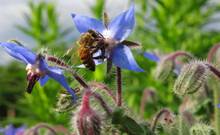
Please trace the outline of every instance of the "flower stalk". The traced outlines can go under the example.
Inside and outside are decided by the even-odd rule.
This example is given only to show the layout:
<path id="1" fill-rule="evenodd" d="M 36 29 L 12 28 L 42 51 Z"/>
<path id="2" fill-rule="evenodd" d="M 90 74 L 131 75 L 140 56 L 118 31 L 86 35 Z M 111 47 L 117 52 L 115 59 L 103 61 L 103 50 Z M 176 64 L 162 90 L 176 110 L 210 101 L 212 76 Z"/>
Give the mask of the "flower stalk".
<path id="1" fill-rule="evenodd" d="M 79 82 L 79 83 L 83 88 L 88 89 L 89 87 L 89 86 L 77 73 L 73 70 L 72 70 L 70 66 L 58 58 L 53 56 L 49 56 L 48 55 L 47 60 L 54 63 L 58 65 L 59 67 L 60 68 L 71 73 L 75 80 Z"/>
<path id="2" fill-rule="evenodd" d="M 163 116 L 168 117 L 172 114 L 168 109 L 163 109 L 159 111 L 156 115 L 152 123 L 151 124 L 151 128 L 152 132 L 154 132 L 157 124 L 160 118 L 161 119 Z M 171 120 L 170 118 L 168 122 L 171 122 Z M 168 120 L 167 117 L 166 120 Z"/>
<path id="3" fill-rule="evenodd" d="M 49 130 L 52 135 L 57 135 L 57 134 L 56 130 L 49 125 L 44 123 L 40 123 L 38 124 L 29 130 L 28 130 L 26 134 L 31 134 L 36 135 L 40 134 L 39 131 L 39 130 L 43 128 L 48 130 L 48 132 Z"/>
<path id="4" fill-rule="evenodd" d="M 90 87 L 94 88 L 92 87 L 97 88 L 103 90 L 105 90 L 103 91 L 107 93 L 105 94 L 107 94 L 113 99 L 115 103 L 117 103 L 115 95 L 111 92 L 114 90 L 112 90 L 105 85 L 105 84 L 98 82 L 92 82 L 88 85 L 90 85 Z"/>
<path id="5" fill-rule="evenodd" d="M 214 56 L 219 48 L 220 48 L 220 43 L 219 43 L 215 45 L 210 49 L 210 50 L 207 57 L 208 62 L 211 62 L 214 58 Z"/>
<path id="6" fill-rule="evenodd" d="M 218 80 L 216 81 L 215 79 L 216 83 L 213 85 L 214 95 L 214 105 L 215 105 L 214 109 L 215 115 L 214 113 L 215 123 L 215 127 L 216 135 L 220 135 L 220 109 L 217 105 L 220 103 L 220 91 L 219 90 L 220 86 L 217 81 L 220 81 Z"/>
<path id="7" fill-rule="evenodd" d="M 193 59 L 193 56 L 190 54 L 184 51 L 177 51 L 175 52 L 170 54 L 164 59 L 169 60 L 175 61 L 177 57 L 184 56 L 189 57 L 187 58 Z"/>
<path id="8" fill-rule="evenodd" d="M 140 113 L 143 117 L 144 115 L 145 107 L 152 98 L 153 102 L 156 100 L 156 94 L 154 90 L 150 89 L 145 89 L 142 95 L 141 101 L 140 104 Z"/>
<path id="9" fill-rule="evenodd" d="M 103 108 L 109 117 L 110 115 L 111 117 L 112 111 L 103 99 L 101 95 L 95 92 L 92 93 L 92 94 L 94 98 L 98 101 Z"/>
<path id="10" fill-rule="evenodd" d="M 117 88 L 117 106 L 121 106 L 122 104 L 122 83 L 121 72 L 121 68 L 120 67 L 116 67 L 116 74 Z"/>

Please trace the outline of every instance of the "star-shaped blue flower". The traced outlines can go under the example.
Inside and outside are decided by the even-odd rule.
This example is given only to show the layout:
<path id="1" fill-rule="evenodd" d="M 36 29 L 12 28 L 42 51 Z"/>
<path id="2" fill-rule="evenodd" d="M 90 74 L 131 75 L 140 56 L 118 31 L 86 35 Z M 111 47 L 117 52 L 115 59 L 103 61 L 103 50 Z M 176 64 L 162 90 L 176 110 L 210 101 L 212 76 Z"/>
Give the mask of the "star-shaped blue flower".
<path id="1" fill-rule="evenodd" d="M 89 30 L 93 30 L 98 32 L 103 35 L 104 38 L 113 40 L 118 43 L 114 46 L 114 47 L 110 49 L 110 52 L 108 52 L 108 59 L 106 60 L 110 60 L 115 66 L 125 69 L 132 70 L 138 72 L 143 72 L 143 69 L 140 68 L 136 62 L 129 47 L 124 44 L 123 43 L 123 42 L 129 35 L 132 31 L 134 27 L 135 23 L 135 18 L 134 5 L 132 5 L 128 10 L 120 14 L 107 24 L 107 26 L 103 24 L 103 22 L 94 18 L 92 18 L 76 14 L 72 14 L 72 17 L 74 22 L 77 29 L 80 33 L 84 33 L 88 31 Z"/>
<path id="2" fill-rule="evenodd" d="M 46 62 L 43 56 L 35 54 L 30 50 L 26 48 L 18 43 L 14 42 L 2 42 L 1 44 L 0 42 L 0 46 L 4 48 L 7 53 L 16 59 L 22 62 L 27 65 L 26 70 L 27 70 L 27 74 L 28 84 L 27 92 L 31 93 L 33 87 L 38 80 L 43 87 L 50 77 L 51 78 L 55 80 L 63 86 L 72 96 L 74 100 L 76 99 L 74 91 L 69 87 L 63 74 L 63 70 L 62 70 L 57 67 L 53 66 L 49 66 Z"/>

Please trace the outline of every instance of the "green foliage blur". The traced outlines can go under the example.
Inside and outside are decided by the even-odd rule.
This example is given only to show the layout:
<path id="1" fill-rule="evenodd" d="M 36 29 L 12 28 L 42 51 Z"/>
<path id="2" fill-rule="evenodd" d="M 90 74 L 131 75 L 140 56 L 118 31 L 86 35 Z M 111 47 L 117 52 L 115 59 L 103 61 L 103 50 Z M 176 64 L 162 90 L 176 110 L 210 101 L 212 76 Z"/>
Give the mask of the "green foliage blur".
<path id="1" fill-rule="evenodd" d="M 207 0 L 135 0 L 136 8 L 136 27 L 133 33 L 128 39 L 139 42 L 142 46 L 142 50 L 156 50 L 166 54 L 178 50 L 184 50 L 193 54 L 199 58 L 205 58 L 210 47 L 214 44 L 220 41 L 220 35 L 219 31 L 207 29 L 207 25 L 211 25 L 217 21 L 213 17 L 216 13 L 220 12 L 220 4 L 214 4 Z M 59 124 L 68 127 L 71 113 L 59 113 L 55 111 L 58 93 L 62 88 L 55 82 L 51 80 L 43 88 L 38 85 L 34 88 L 33 93 L 29 95 L 25 93 L 25 74 L 24 67 L 20 66 L 20 63 L 12 63 L 8 65 L 0 67 L 1 74 L 0 78 L 5 78 L 0 80 L 0 105 L 1 109 L 0 116 L 0 121 L 5 125 L 9 123 L 33 125 L 39 122 L 46 122 L 54 125 Z M 138 51 L 134 50 L 135 57 L 140 65 L 145 71 L 144 73 L 137 73 L 130 71 L 123 71 L 123 99 L 135 113 L 140 113 L 140 104 L 142 95 L 145 88 L 151 88 L 155 90 L 157 101 L 145 106 L 144 118 L 151 118 L 159 109 L 164 107 L 171 108 L 174 112 L 178 112 L 178 108 L 182 99 L 173 94 L 172 89 L 174 83 L 175 77 L 170 77 L 165 83 L 155 79 L 154 75 L 154 71 L 156 64 L 140 55 Z M 73 41 L 66 40 L 66 36 L 70 34 L 74 28 L 66 28 L 58 23 L 58 15 L 56 9 L 56 5 L 48 2 L 43 2 L 35 3 L 31 2 L 28 4 L 29 12 L 24 14 L 24 18 L 29 26 L 26 27 L 18 25 L 15 26 L 27 36 L 31 37 L 37 45 L 35 49 L 44 48 L 52 48 L 50 53 L 57 54 L 60 58 L 68 47 L 72 47 Z M 93 73 L 85 69 L 80 70 L 79 73 L 83 75 L 86 80 L 91 81 L 95 80 L 109 84 L 115 90 L 114 78 L 114 74 L 106 77 L 103 71 L 105 71 L 105 65 L 100 65 L 97 70 Z M 91 11 L 94 16 L 101 19 L 106 6 L 105 0 L 96 0 L 96 3 L 91 7 Z M 74 64 L 80 64 L 76 60 L 70 61 Z M 76 86 L 75 81 L 71 86 Z M 69 79 L 69 82 L 74 81 Z"/>

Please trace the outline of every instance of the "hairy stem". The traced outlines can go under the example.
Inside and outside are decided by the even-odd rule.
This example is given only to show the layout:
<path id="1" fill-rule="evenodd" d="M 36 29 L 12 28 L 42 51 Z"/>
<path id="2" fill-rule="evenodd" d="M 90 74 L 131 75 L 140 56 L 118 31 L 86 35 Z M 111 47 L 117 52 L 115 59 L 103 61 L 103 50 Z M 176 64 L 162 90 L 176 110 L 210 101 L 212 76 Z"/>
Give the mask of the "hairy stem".
<path id="1" fill-rule="evenodd" d="M 88 89 L 89 87 L 89 86 L 79 75 L 75 72 L 71 72 L 73 76 L 79 83 L 82 87 Z"/>
<path id="2" fill-rule="evenodd" d="M 92 94 L 92 92 L 91 91 L 86 89 L 83 95 L 82 100 L 82 108 L 90 108 L 90 98 Z"/>
<path id="3" fill-rule="evenodd" d="M 117 67 L 116 68 L 116 74 L 117 88 L 117 106 L 121 106 L 122 104 L 122 83 L 121 72 L 121 68 Z"/>
<path id="4" fill-rule="evenodd" d="M 215 111 L 214 115 L 215 121 L 215 125 L 216 135 L 220 135 L 220 107 L 219 109 L 218 104 L 220 104 L 220 93 L 219 89 L 220 87 L 219 82 L 215 80 L 215 84 L 213 84 L 213 87 L 212 85 L 214 92 L 213 91 L 214 95 L 214 113 Z"/>
<path id="5" fill-rule="evenodd" d="M 153 90 L 149 89 L 145 89 L 142 95 L 140 106 L 140 112 L 142 116 L 144 116 L 145 106 L 147 104 L 148 98 L 151 98 L 149 97 L 153 98 L 154 101 L 155 99 L 155 92 Z"/>
<path id="6" fill-rule="evenodd" d="M 214 73 L 220 80 L 220 71 L 216 68 L 210 64 L 206 64 L 207 67 L 208 65 L 208 67 L 212 73 Z"/>
<path id="7" fill-rule="evenodd" d="M 220 49 L 220 43 L 215 45 L 210 49 L 210 50 L 207 57 L 208 62 L 211 62 L 213 60 L 214 56 L 216 53 L 218 49 L 219 47 Z"/>
<path id="8" fill-rule="evenodd" d="M 189 53 L 182 51 L 178 51 L 174 52 L 170 54 L 166 57 L 166 60 L 170 59 L 168 60 L 173 60 L 174 61 L 177 57 L 181 56 L 185 56 L 191 59 L 193 59 L 193 56 Z"/>
<path id="9" fill-rule="evenodd" d="M 67 67 L 69 66 L 63 61 L 56 57 L 52 56 L 46 56 L 46 58 L 47 60 L 56 64 L 60 66 Z"/>
<path id="10" fill-rule="evenodd" d="M 95 92 L 92 93 L 94 97 L 98 102 L 99 100 L 100 105 L 101 105 L 108 115 L 109 117 L 112 113 L 112 111 L 103 99 L 101 95 Z"/>
<path id="11" fill-rule="evenodd" d="M 211 89 L 212 87 L 213 92 L 214 96 L 213 94 L 214 100 L 214 123 L 216 135 L 220 135 L 220 107 L 219 109 L 218 105 L 220 102 L 220 93 L 219 88 L 220 90 L 219 78 L 218 80 L 219 76 L 215 75 L 215 77 L 214 75 L 212 79 L 211 77 L 209 81 L 210 85 Z M 213 73 L 215 74 L 214 71 Z"/>
<path id="12" fill-rule="evenodd" d="M 39 133 L 39 129 L 43 128 L 48 129 L 51 133 L 51 135 L 57 135 L 56 131 L 54 130 L 56 129 L 54 129 L 50 126 L 49 125 L 44 123 L 39 123 L 41 124 L 38 124 L 32 128 L 29 132 L 30 133 L 26 133 L 29 134 L 33 133 L 33 135 L 38 135 Z"/>
<path id="13" fill-rule="evenodd" d="M 157 124 L 160 118 L 165 114 L 172 113 L 167 109 L 163 109 L 159 111 L 156 115 L 152 123 L 151 124 L 151 128 L 152 132 L 154 132 Z"/>
<path id="14" fill-rule="evenodd" d="M 82 108 L 90 108 L 90 97 L 93 96 L 99 103 L 105 111 L 109 117 L 112 113 L 112 110 L 110 108 L 104 100 L 101 95 L 96 92 L 92 91 L 89 87 L 87 90 L 86 88 L 84 94 L 82 98 Z"/>
<path id="15" fill-rule="evenodd" d="M 54 56 L 47 56 L 47 60 L 56 64 L 57 64 L 57 65 L 59 68 L 64 70 L 70 72 L 73 76 L 79 83 L 83 88 L 88 89 L 89 87 L 89 86 L 77 73 L 73 70 L 72 70 L 70 66 L 63 61 L 58 58 Z"/>
<path id="16" fill-rule="evenodd" d="M 90 87 L 92 87 L 100 89 L 105 91 L 107 95 L 108 94 L 116 103 L 116 98 L 114 94 L 113 94 L 111 89 L 106 86 L 105 84 L 98 82 L 92 82 L 88 85 L 90 85 Z"/>

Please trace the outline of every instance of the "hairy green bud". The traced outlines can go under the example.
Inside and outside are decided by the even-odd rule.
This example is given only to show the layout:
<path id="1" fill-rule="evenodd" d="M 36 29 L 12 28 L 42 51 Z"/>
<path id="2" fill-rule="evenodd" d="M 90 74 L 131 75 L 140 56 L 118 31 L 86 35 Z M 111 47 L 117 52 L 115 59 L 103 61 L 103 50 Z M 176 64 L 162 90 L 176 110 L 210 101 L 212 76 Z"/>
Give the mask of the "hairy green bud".
<path id="1" fill-rule="evenodd" d="M 172 60 L 162 59 L 162 60 L 158 62 L 155 73 L 155 78 L 162 81 L 167 79 L 168 77 L 173 71 L 174 66 L 174 62 Z"/>
<path id="2" fill-rule="evenodd" d="M 206 64 L 205 62 L 192 62 L 190 63 L 185 65 L 181 70 L 181 72 L 176 81 L 174 85 L 174 92 L 179 95 L 182 96 L 182 95 L 191 94 L 198 91 L 199 89 L 203 87 L 207 80 L 207 78 L 209 75 L 209 69 Z"/>
<path id="3" fill-rule="evenodd" d="M 195 124 L 192 128 L 191 126 L 190 132 L 190 135 L 215 135 L 214 129 L 211 127 L 205 124 L 200 123 L 202 124 L 200 124 L 199 123 Z"/>

